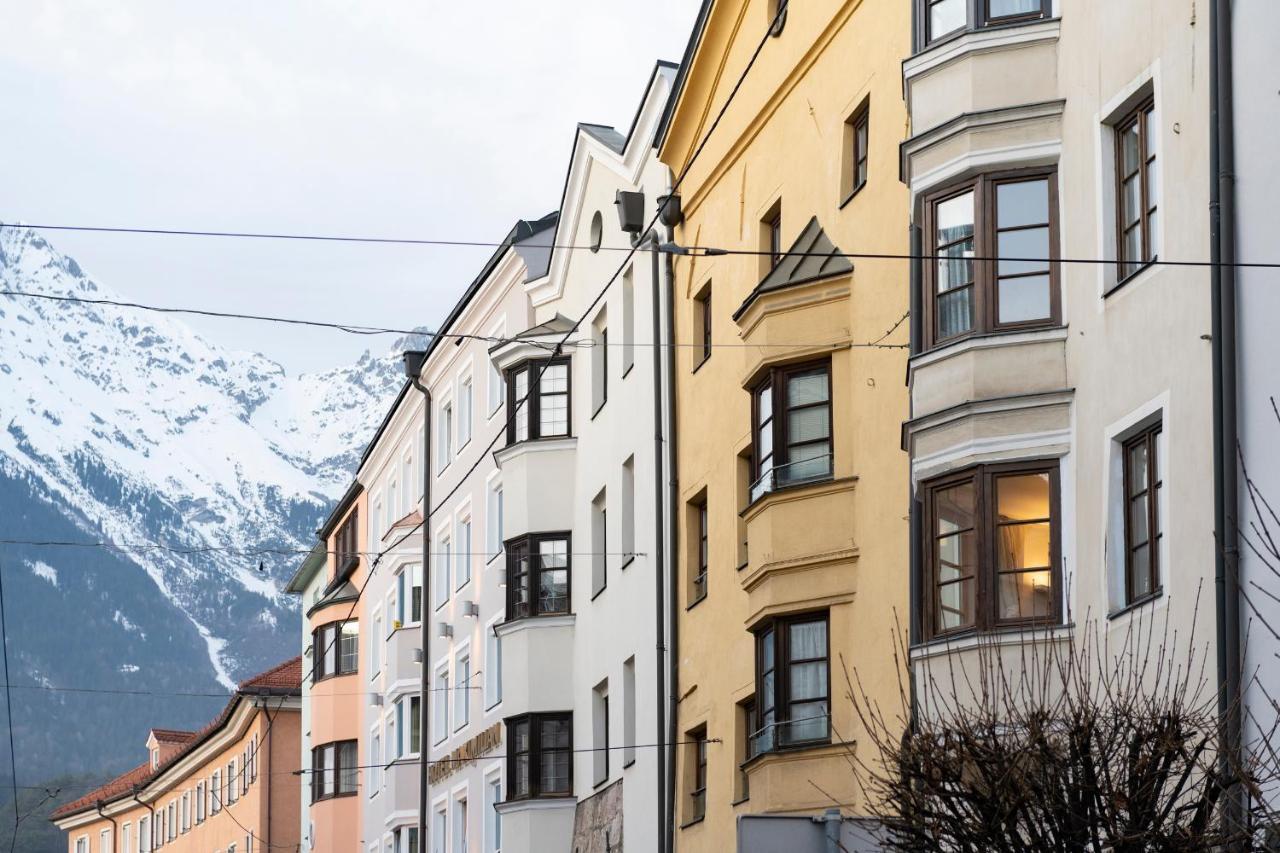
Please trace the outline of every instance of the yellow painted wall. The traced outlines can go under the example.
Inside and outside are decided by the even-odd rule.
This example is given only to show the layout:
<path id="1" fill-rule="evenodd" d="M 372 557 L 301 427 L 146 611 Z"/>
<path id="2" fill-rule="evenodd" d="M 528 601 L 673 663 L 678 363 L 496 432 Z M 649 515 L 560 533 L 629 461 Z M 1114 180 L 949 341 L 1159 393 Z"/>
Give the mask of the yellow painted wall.
<path id="1" fill-rule="evenodd" d="M 767 262 L 755 256 L 679 257 L 676 263 L 676 322 L 678 342 L 689 345 L 701 337 L 694 298 L 711 282 L 714 351 L 705 364 L 694 345 L 677 349 L 679 576 L 688 579 L 696 515 L 685 506 L 705 490 L 708 500 L 710 561 L 707 598 L 689 607 L 690 584 L 680 583 L 678 732 L 706 725 L 709 747 L 705 820 L 690 823 L 691 747 L 677 749 L 677 847 L 682 850 L 729 850 L 738 813 L 814 813 L 839 804 L 847 814 L 865 813 L 845 751 L 865 742 L 846 694 L 844 666 L 892 712 L 897 710 L 899 679 L 893 645 L 908 621 L 908 463 L 900 447 L 900 428 L 907 415 L 906 350 L 850 346 L 867 342 L 906 343 L 907 323 L 882 337 L 907 312 L 909 266 L 902 260 L 854 260 L 854 273 L 785 290 L 758 300 L 735 321 L 732 316 L 767 271 Z M 794 3 L 779 37 L 768 39 L 741 89 L 680 188 L 686 219 L 675 235 L 680 244 L 751 250 L 762 248 L 761 220 L 781 198 L 783 246 L 788 248 L 813 216 L 844 252 L 907 252 L 908 195 L 898 176 L 898 145 L 907 131 L 899 65 L 910 49 L 910 4 L 897 0 L 856 0 L 844 3 Z M 748 764 L 750 797 L 743 799 L 738 773 L 744 725 L 736 704 L 755 693 L 753 625 L 774 615 L 829 607 L 833 745 L 771 754 Z M 751 442 L 751 399 L 744 387 L 762 365 L 826 354 L 831 357 L 835 472 L 831 482 L 777 492 L 747 508 L 745 453 Z M 659 155 L 679 176 L 770 24 L 770 0 L 722 0 L 714 4 Z M 870 97 L 869 181 L 845 202 L 846 120 Z"/>

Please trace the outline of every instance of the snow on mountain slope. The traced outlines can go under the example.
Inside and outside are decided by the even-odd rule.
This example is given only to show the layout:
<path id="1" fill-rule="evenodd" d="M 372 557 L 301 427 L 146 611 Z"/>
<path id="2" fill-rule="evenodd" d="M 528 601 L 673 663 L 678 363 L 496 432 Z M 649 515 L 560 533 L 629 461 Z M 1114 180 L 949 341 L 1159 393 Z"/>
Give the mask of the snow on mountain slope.
<path id="1" fill-rule="evenodd" d="M 383 358 L 367 354 L 352 366 L 290 378 L 279 365 L 258 354 L 228 351 L 205 339 L 173 316 L 129 308 L 0 296 L 0 474 L 15 480 L 30 479 L 88 538 L 127 543 L 154 542 L 185 549 L 217 546 L 307 548 L 328 506 L 349 481 L 354 461 L 401 383 L 398 343 Z M 259 557 L 215 550 L 189 555 L 153 549 L 127 552 L 200 634 L 219 682 L 226 684 L 295 651 L 296 633 L 276 626 L 296 624 L 295 603 L 278 591 L 301 557 L 265 556 L 265 572 L 258 572 Z M 8 226 L 0 229 L 0 288 L 94 299 L 120 299 L 34 231 Z M 67 582 L 62 562 L 75 558 L 67 549 L 51 549 L 39 558 Z"/>

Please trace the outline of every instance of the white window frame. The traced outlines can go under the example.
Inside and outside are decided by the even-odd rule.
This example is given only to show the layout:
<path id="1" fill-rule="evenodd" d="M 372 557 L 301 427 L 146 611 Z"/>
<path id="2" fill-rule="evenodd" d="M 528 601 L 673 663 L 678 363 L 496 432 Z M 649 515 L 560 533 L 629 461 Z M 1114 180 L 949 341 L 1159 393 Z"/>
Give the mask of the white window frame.
<path id="1" fill-rule="evenodd" d="M 374 627 L 373 637 L 369 643 L 369 660 L 370 680 L 375 680 L 380 673 L 382 664 L 381 657 L 381 649 L 382 643 L 380 638 L 383 615 L 380 605 L 374 609 L 371 614 L 372 623 Z"/>
<path id="2" fill-rule="evenodd" d="M 506 386 L 503 374 L 492 361 L 487 360 L 488 372 L 486 381 L 488 417 L 490 421 L 504 406 L 506 398 Z M 505 321 L 496 324 L 489 330 L 489 337 L 496 340 L 505 337 Z"/>
<path id="3" fill-rule="evenodd" d="M 494 472 L 488 479 L 486 485 L 486 518 L 485 522 L 486 536 L 486 564 L 491 563 L 503 554 L 503 535 L 502 526 L 504 510 L 503 498 L 504 500 L 503 482 L 500 472 Z"/>
<path id="4" fill-rule="evenodd" d="M 503 799 L 494 799 L 491 794 L 495 782 L 499 797 L 503 795 L 505 788 L 502 764 L 498 762 L 487 769 L 483 776 L 484 788 L 483 792 L 484 836 L 483 840 L 485 853 L 501 853 L 501 816 L 495 807 Z"/>
<path id="5" fill-rule="evenodd" d="M 459 644 L 453 655 L 453 680 L 452 703 L 453 725 L 452 731 L 456 733 L 469 727 L 471 717 L 470 686 L 475 668 L 471 653 L 470 642 Z M 465 683 L 461 673 L 461 668 L 464 661 L 467 669 Z"/>
<path id="6" fill-rule="evenodd" d="M 121 824 L 120 833 L 120 853 L 135 853 L 129 849 L 132 844 L 132 822 L 126 822 Z"/>
<path id="7" fill-rule="evenodd" d="M 450 799 L 450 821 L 452 849 L 453 853 L 468 853 L 468 846 L 470 834 L 469 827 L 471 811 L 470 807 L 469 786 L 464 783 L 459 788 L 455 788 Z M 457 831 L 461 824 L 461 834 Z"/>
<path id="8" fill-rule="evenodd" d="M 485 641 L 483 665 L 484 673 L 484 696 L 486 713 L 490 712 L 502 703 L 502 641 L 495 630 L 497 625 L 503 621 L 503 615 L 499 614 L 495 619 L 486 624 L 484 631 Z"/>
<path id="9" fill-rule="evenodd" d="M 474 382 L 472 365 L 468 362 L 459 377 L 457 400 L 455 415 L 457 426 L 457 448 L 459 452 L 468 445 L 472 437 L 474 417 Z"/>
<path id="10" fill-rule="evenodd" d="M 450 732 L 449 725 L 449 662 L 447 658 L 438 661 L 432 671 L 433 676 L 431 681 L 432 697 L 431 719 L 435 724 L 433 728 L 433 746 L 443 743 L 448 737 Z"/>
<path id="11" fill-rule="evenodd" d="M 453 553 L 450 527 L 451 523 L 448 519 L 437 529 L 435 538 L 436 544 L 432 562 L 434 569 L 434 582 L 432 592 L 432 606 L 434 610 L 438 610 L 448 603 L 452 594 L 452 586 L 451 582 Z"/>
<path id="12" fill-rule="evenodd" d="M 453 401 L 451 396 L 440 401 L 437 408 L 436 429 L 436 454 L 437 474 L 442 473 L 449 465 L 453 459 L 454 447 L 453 443 L 454 415 Z"/>
<path id="13" fill-rule="evenodd" d="M 454 533 L 454 577 L 455 591 L 460 591 L 470 583 L 472 578 L 472 562 L 474 542 L 474 524 L 469 502 L 461 508 L 455 515 Z M 466 534 L 464 543 L 463 532 L 464 524 Z"/>

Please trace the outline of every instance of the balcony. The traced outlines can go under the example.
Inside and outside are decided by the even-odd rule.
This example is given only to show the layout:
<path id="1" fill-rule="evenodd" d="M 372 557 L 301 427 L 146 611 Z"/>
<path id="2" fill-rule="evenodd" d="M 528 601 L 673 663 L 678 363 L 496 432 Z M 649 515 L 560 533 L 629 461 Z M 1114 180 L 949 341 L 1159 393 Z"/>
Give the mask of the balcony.
<path id="1" fill-rule="evenodd" d="M 551 530 L 567 530 L 573 528 L 574 469 L 577 438 L 568 437 L 525 441 L 510 445 L 495 452 L 495 459 L 502 471 L 504 496 L 503 536 L 509 539 L 532 532 Z"/>
<path id="2" fill-rule="evenodd" d="M 387 815 L 408 811 L 416 812 L 419 798 L 420 772 L 417 756 L 408 756 L 397 760 L 386 766 L 383 773 L 384 787 L 378 795 L 380 801 L 378 807 L 380 812 Z"/>

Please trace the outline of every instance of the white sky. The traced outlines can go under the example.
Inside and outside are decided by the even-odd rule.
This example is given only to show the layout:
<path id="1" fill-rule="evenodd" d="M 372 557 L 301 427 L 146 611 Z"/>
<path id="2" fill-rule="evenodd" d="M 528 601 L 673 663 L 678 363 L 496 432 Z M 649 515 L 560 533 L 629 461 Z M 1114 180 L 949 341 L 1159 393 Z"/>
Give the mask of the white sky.
<path id="1" fill-rule="evenodd" d="M 655 60 L 679 61 L 697 10 L 697 0 L 655 0 L 639 5 L 608 0 L 437 2 L 392 0 L 228 0 L 218 3 L 35 0 L 5 4 L 0 47 L 0 220 L 36 223 L 499 240 L 517 218 L 537 218 L 558 205 L 576 121 L 593 121 L 627 129 Z M 106 286 L 141 301 L 391 326 L 436 325 L 493 250 L 476 248 L 343 246 L 293 242 L 44 232 Z M 233 321 L 190 320 L 206 337 L 231 347 L 258 350 L 297 372 L 347 363 L 367 347 L 381 352 L 391 340 Z"/>

